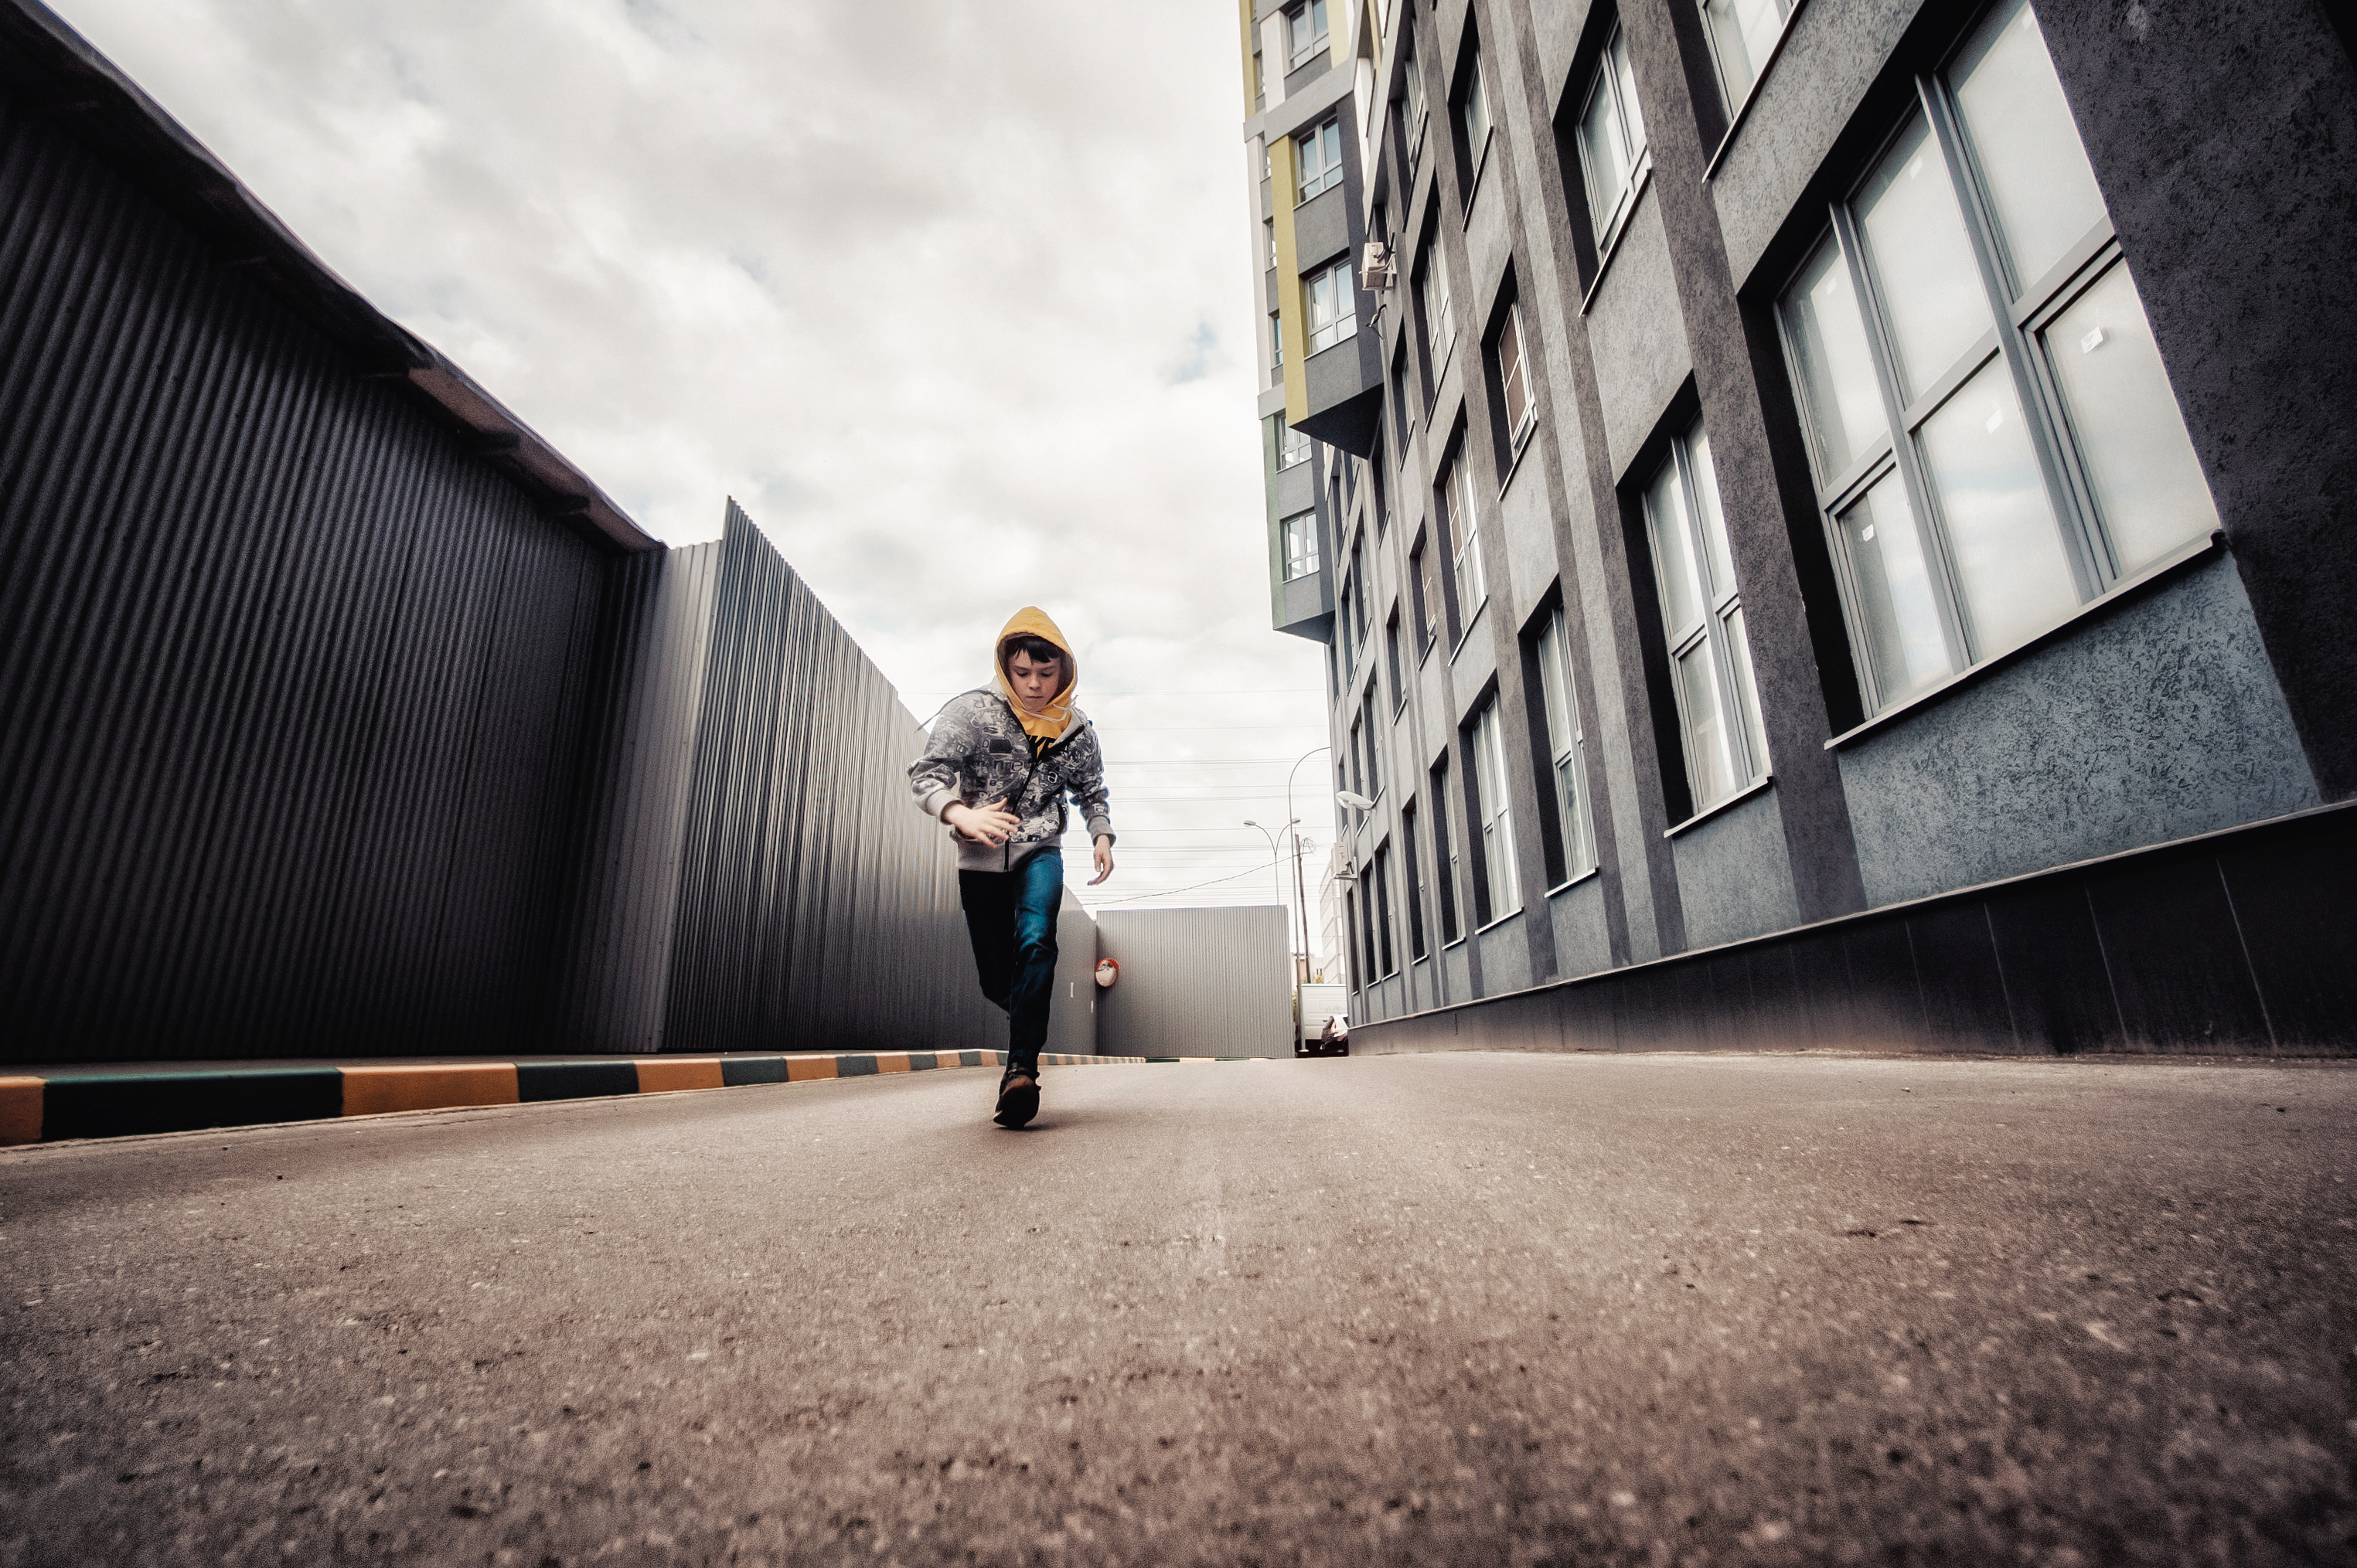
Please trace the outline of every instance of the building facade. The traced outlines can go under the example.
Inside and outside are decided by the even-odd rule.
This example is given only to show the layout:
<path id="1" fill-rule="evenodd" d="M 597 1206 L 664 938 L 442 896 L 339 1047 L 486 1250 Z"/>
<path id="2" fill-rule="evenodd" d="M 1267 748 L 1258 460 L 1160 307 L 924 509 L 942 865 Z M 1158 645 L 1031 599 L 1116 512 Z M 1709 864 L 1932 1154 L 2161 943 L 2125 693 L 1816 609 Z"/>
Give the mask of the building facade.
<path id="1" fill-rule="evenodd" d="M 1340 810 L 1342 916 L 1359 1048 L 1851 1044 L 1993 1050 L 2341 1050 L 2357 932 L 2338 877 L 2355 865 L 2357 662 L 2339 628 L 2357 585 L 2350 498 L 2357 489 L 2357 304 L 2317 260 L 2346 249 L 2357 207 L 2357 70 L 2326 9 L 2314 5 L 2084 8 L 2020 0 L 1241 1 L 1248 165 L 1257 200 L 1273 624 L 1326 643 L 1336 789 L 1374 803 Z"/>

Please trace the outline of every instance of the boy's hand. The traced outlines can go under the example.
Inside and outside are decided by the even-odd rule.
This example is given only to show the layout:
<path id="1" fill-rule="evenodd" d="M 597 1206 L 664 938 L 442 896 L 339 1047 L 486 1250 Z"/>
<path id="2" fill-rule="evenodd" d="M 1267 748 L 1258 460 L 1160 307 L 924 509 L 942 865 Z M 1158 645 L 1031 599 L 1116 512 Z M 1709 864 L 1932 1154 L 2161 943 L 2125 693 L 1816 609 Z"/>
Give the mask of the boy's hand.
<path id="1" fill-rule="evenodd" d="M 1092 886 L 1101 884 L 1109 878 L 1114 868 L 1112 848 L 1113 840 L 1108 835 L 1100 835 L 1094 840 L 1093 863 L 1097 874 L 1087 885 Z"/>
<path id="2" fill-rule="evenodd" d="M 1018 817 L 1004 810 L 1006 801 L 1003 799 L 978 807 L 952 804 L 943 813 L 943 820 L 957 832 L 994 847 L 1006 843 L 1020 825 Z"/>

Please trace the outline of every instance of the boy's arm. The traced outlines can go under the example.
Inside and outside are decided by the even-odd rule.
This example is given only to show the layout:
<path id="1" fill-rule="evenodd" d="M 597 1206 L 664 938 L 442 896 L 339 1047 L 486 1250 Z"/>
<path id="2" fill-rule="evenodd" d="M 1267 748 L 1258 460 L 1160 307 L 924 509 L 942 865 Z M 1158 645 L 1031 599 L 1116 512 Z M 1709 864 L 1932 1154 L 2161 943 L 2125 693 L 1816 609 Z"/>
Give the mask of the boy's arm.
<path id="1" fill-rule="evenodd" d="M 938 821 L 948 808 L 963 802 L 960 783 L 961 764 L 971 745 L 971 724 L 961 711 L 962 702 L 954 699 L 937 717 L 924 753 L 909 766 L 908 772 L 912 796 L 919 809 Z"/>
<path id="2" fill-rule="evenodd" d="M 1083 747 L 1067 789 L 1081 810 L 1091 840 L 1114 838 L 1109 810 L 1109 792 L 1104 783 L 1103 760 L 1092 725 L 1082 738 Z"/>

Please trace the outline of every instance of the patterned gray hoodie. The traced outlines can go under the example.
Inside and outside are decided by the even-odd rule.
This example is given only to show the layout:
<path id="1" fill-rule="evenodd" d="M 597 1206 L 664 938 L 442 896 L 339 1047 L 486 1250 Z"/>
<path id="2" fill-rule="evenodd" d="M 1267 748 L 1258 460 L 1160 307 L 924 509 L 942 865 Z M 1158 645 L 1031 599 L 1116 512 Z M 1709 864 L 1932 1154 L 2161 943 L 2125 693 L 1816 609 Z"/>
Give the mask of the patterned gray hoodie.
<path id="1" fill-rule="evenodd" d="M 926 752 L 908 768 L 912 793 L 920 809 L 938 820 L 951 804 L 976 806 L 1004 799 L 1020 824 L 1007 843 L 995 847 L 954 832 L 961 871 L 1009 872 L 1039 850 L 1056 845 L 1067 829 L 1066 794 L 1080 806 L 1090 836 L 1113 836 L 1102 757 L 1093 726 L 1075 707 L 1060 735 L 1039 741 L 1026 733 L 1010 703 L 994 692 L 978 688 L 952 699 L 936 717 Z"/>

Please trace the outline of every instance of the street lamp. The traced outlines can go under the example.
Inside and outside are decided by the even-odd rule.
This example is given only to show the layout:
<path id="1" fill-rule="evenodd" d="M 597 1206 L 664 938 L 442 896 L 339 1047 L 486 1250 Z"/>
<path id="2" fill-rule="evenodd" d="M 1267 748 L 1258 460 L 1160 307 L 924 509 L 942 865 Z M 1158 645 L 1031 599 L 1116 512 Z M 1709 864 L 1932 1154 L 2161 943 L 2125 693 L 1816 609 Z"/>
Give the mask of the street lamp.
<path id="1" fill-rule="evenodd" d="M 1301 867 L 1302 851 L 1300 836 L 1296 831 L 1293 835 L 1297 909 L 1299 922 L 1300 955 L 1297 968 L 1297 982 L 1306 979 L 1310 963 L 1311 947 L 1305 886 Z M 1330 752 L 1330 746 L 1322 745 L 1301 755 L 1288 771 L 1287 789 L 1287 814 L 1292 827 L 1301 820 L 1292 811 L 1294 779 L 1301 764 L 1320 752 Z"/>
<path id="2" fill-rule="evenodd" d="M 1262 832 L 1268 840 L 1272 854 L 1272 868 L 1280 908 L 1286 904 L 1281 869 L 1283 858 L 1276 846 L 1275 832 L 1291 830 L 1298 820 L 1290 821 L 1278 830 L 1273 831 L 1253 820 L 1246 819 L 1242 825 L 1251 826 Z"/>

